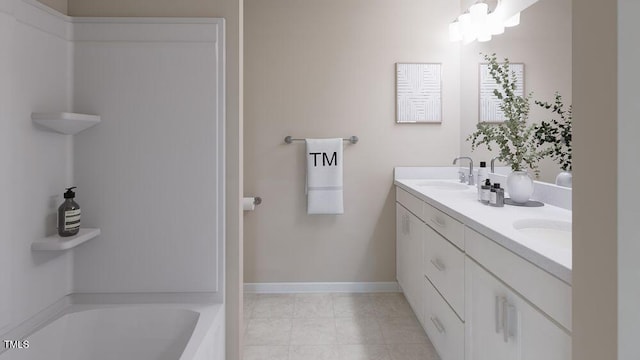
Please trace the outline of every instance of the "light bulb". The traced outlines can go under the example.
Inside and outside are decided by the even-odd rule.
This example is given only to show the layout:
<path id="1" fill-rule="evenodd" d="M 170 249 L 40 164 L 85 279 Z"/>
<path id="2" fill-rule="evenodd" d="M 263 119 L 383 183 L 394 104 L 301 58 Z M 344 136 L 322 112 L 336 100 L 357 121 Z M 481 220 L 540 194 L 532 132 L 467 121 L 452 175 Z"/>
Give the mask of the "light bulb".
<path id="1" fill-rule="evenodd" d="M 484 3 L 474 3 L 469 9 L 469 13 L 471 13 L 471 18 L 474 22 L 479 20 L 485 17 L 489 11 L 489 5 L 488 5 Z"/>
<path id="2" fill-rule="evenodd" d="M 474 41 L 476 38 L 476 34 L 474 29 L 471 23 L 471 16 L 468 12 L 459 16 L 458 20 L 460 24 L 460 28 L 463 38 L 464 43 L 467 44 Z"/>
<path id="3" fill-rule="evenodd" d="M 503 34 L 505 30 L 504 25 L 499 15 L 499 14 L 495 13 L 495 12 L 488 15 L 488 19 L 487 24 L 489 33 L 492 35 L 496 35 Z"/>
<path id="4" fill-rule="evenodd" d="M 450 41 L 455 42 L 462 40 L 463 36 L 461 31 L 461 27 L 459 21 L 455 21 L 449 24 L 449 37 Z"/>
<path id="5" fill-rule="evenodd" d="M 469 11 L 471 16 L 471 25 L 476 33 L 482 32 L 484 27 L 486 27 L 488 12 L 488 5 L 485 3 L 476 3 L 470 7 Z"/>
<path id="6" fill-rule="evenodd" d="M 480 42 L 486 42 L 491 40 L 492 39 L 492 35 L 488 32 L 483 32 L 478 34 L 477 39 Z"/>
<path id="7" fill-rule="evenodd" d="M 477 40 L 480 42 L 486 42 L 491 40 L 492 36 L 490 30 L 490 28 L 488 22 L 483 22 L 485 23 L 479 24 L 476 28 Z"/>
<path id="8" fill-rule="evenodd" d="M 520 24 L 520 12 L 519 12 L 513 16 L 505 21 L 504 26 L 507 27 L 512 27 L 516 26 Z"/>

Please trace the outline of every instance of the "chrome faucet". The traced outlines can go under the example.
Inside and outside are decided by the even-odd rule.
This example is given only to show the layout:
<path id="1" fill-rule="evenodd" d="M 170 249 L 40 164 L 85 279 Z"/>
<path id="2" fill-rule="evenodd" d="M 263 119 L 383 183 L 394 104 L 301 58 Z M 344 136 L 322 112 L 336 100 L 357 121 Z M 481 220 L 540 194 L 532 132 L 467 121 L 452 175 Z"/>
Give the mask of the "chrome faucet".
<path id="1" fill-rule="evenodd" d="M 495 160 L 498 160 L 499 158 L 499 156 L 495 157 L 490 160 L 490 165 L 491 173 L 495 173 L 495 165 L 494 167 Z"/>
<path id="2" fill-rule="evenodd" d="M 458 157 L 453 160 L 453 165 L 456 165 L 457 161 L 461 159 L 465 159 L 469 160 L 469 173 L 467 178 L 468 180 L 467 184 L 470 185 L 475 185 L 474 181 L 473 170 L 473 160 L 469 157 Z M 465 181 L 464 180 L 462 176 L 461 178 L 461 182 Z"/>

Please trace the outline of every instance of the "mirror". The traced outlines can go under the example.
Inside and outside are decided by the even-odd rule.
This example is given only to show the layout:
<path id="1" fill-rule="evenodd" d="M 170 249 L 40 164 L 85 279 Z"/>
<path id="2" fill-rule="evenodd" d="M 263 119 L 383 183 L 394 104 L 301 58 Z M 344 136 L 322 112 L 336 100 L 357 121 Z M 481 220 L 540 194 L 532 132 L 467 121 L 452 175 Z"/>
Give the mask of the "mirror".
<path id="1" fill-rule="evenodd" d="M 530 117 L 529 121 L 538 122 L 551 119 L 551 111 L 534 104 L 535 100 L 553 102 L 556 90 L 562 95 L 565 106 L 571 105 L 572 59 L 571 43 L 572 39 L 572 9 L 571 0 L 540 0 L 521 13 L 520 25 L 506 29 L 504 34 L 493 36 L 492 40 L 487 42 L 475 42 L 465 45 L 461 44 L 461 84 L 478 84 L 478 86 L 461 86 L 461 155 L 472 156 L 475 161 L 488 161 L 499 154 L 496 148 L 491 153 L 484 146 L 471 152 L 471 143 L 465 139 L 475 130 L 480 117 L 480 65 L 486 62 L 480 54 L 496 54 L 499 60 L 508 58 L 510 62 L 524 64 L 524 94 L 532 93 Z M 556 177 L 561 171 L 560 166 L 551 159 L 545 159 L 540 162 L 540 175 L 538 180 L 553 183 Z M 474 1 L 462 0 L 462 8 L 468 8 Z"/>

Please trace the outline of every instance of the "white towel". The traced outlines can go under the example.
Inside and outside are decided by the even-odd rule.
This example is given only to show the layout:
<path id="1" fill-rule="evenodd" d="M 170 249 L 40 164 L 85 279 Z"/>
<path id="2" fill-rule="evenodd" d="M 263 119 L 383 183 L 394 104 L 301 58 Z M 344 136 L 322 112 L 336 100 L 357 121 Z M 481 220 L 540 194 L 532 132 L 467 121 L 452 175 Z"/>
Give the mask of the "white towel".
<path id="1" fill-rule="evenodd" d="M 308 204 L 307 210 L 308 214 L 343 214 L 343 140 L 339 138 L 335 139 L 306 139 L 307 179 L 306 188 Z"/>

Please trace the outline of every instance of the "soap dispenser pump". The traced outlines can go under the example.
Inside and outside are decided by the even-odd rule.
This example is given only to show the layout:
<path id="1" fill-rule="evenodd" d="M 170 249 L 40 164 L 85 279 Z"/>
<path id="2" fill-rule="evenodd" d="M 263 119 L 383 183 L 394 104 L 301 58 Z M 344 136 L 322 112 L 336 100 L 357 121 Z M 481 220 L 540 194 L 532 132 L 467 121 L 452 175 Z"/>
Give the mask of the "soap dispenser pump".
<path id="1" fill-rule="evenodd" d="M 74 187 L 66 188 L 64 195 L 65 200 L 58 209 L 58 234 L 62 237 L 67 237 L 77 235 L 80 229 L 80 223 L 81 213 L 80 206 L 75 201 L 75 192 L 72 190 L 76 188 L 74 185 Z"/>

